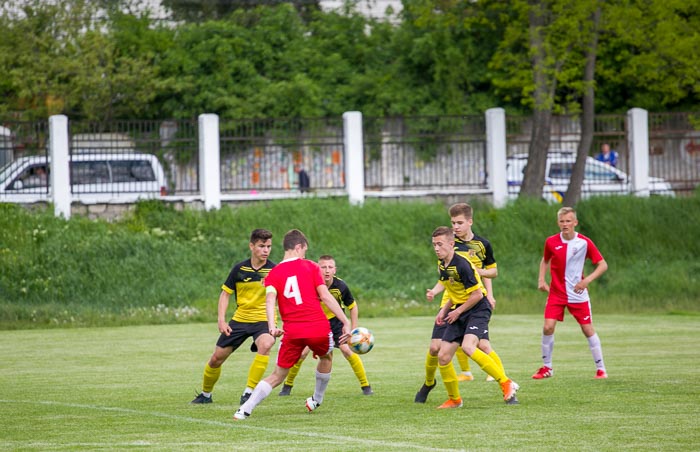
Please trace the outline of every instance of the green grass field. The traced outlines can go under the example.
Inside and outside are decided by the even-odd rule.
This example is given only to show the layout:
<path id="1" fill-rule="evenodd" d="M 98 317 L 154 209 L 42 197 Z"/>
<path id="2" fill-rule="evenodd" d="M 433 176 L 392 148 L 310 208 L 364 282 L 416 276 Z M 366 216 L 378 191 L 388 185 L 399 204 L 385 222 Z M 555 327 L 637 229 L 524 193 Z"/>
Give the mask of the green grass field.
<path id="1" fill-rule="evenodd" d="M 486 382 L 484 373 L 475 368 L 476 381 L 460 383 L 465 407 L 455 410 L 436 410 L 447 396 L 440 380 L 425 405 L 413 403 L 413 397 L 422 382 L 432 317 L 371 318 L 362 322 L 376 334 L 376 348 L 363 359 L 376 396 L 364 397 L 348 364 L 337 352 L 333 376 L 323 406 L 309 415 L 302 405 L 313 389 L 313 360 L 306 361 L 291 397 L 277 397 L 278 387 L 244 423 L 232 420 L 252 357 L 246 345 L 229 358 L 214 392 L 214 404 L 197 406 L 188 405 L 200 386 L 202 370 L 218 334 L 215 323 L 101 328 L 0 331 L 0 450 L 300 450 L 338 451 L 483 450 L 699 450 L 700 387 L 697 383 L 700 355 L 700 316 L 661 315 L 599 315 L 596 320 L 610 379 L 593 380 L 595 369 L 584 337 L 571 317 L 558 326 L 554 354 L 555 378 L 536 382 L 529 377 L 540 365 L 540 341 L 541 315 L 495 315 L 491 324 L 492 343 L 503 359 L 508 374 L 521 384 L 520 406 L 505 406 L 496 383 Z"/>

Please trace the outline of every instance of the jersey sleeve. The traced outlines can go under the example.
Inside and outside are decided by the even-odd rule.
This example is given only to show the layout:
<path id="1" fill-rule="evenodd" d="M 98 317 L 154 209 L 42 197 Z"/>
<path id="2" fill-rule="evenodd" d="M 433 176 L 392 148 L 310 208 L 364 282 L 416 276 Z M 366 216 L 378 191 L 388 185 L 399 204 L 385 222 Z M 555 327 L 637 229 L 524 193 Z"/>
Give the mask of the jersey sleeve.
<path id="1" fill-rule="evenodd" d="M 348 286 L 344 281 L 340 280 L 341 284 L 341 292 L 342 304 L 349 309 L 353 309 L 356 302 Z"/>
<path id="2" fill-rule="evenodd" d="M 484 245 L 485 247 L 485 257 L 483 263 L 483 268 L 486 269 L 496 268 L 497 264 L 495 258 L 492 245 L 491 245 L 490 241 L 485 241 Z"/>
<path id="3" fill-rule="evenodd" d="M 243 263 L 237 263 L 231 270 L 225 282 L 221 287 L 221 289 L 229 294 L 232 294 L 236 292 L 236 284 L 239 280 L 238 276 L 240 268 Z"/>
<path id="4" fill-rule="evenodd" d="M 597 264 L 604 259 L 602 255 L 596 246 L 593 241 L 586 237 L 587 245 L 587 253 L 586 257 L 591 260 L 592 264 Z"/>
<path id="5" fill-rule="evenodd" d="M 476 290 L 480 290 L 482 286 L 476 278 L 474 271 L 470 262 L 465 259 L 459 263 L 458 269 L 459 275 L 467 295 L 470 294 Z"/>

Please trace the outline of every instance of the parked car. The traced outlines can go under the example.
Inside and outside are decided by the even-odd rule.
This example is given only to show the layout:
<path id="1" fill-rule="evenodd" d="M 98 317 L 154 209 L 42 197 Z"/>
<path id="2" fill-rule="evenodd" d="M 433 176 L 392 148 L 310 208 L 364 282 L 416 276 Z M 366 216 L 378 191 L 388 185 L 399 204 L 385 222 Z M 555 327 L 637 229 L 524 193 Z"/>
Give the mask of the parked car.
<path id="1" fill-rule="evenodd" d="M 72 199 L 92 203 L 154 198 L 168 193 L 163 169 L 156 156 L 148 154 L 129 153 L 97 154 L 73 154 L 69 163 Z M 50 192 L 50 165 L 46 156 L 30 156 L 20 158 L 5 165 L 0 171 L 0 202 L 35 202 L 48 200 Z"/>
<path id="2" fill-rule="evenodd" d="M 589 156 L 586 160 L 583 185 L 581 191 L 583 198 L 604 194 L 631 194 L 631 184 L 629 176 L 624 172 L 605 163 L 596 160 Z M 545 177 L 545 184 L 543 188 L 543 198 L 551 202 L 561 202 L 568 187 L 576 157 L 574 153 L 564 152 L 549 152 L 547 159 Z M 523 178 L 528 156 L 527 154 L 515 154 L 507 159 L 507 174 L 509 190 L 509 195 L 515 196 L 519 193 Z M 649 177 L 649 187 L 651 195 L 675 196 L 670 184 L 662 178 Z"/>

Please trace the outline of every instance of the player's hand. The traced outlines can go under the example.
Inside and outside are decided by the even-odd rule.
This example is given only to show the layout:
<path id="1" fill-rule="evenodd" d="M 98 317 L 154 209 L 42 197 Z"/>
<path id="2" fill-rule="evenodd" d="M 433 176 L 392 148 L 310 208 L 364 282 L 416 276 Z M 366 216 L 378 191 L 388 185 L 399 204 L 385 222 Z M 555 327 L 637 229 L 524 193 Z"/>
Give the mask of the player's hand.
<path id="1" fill-rule="evenodd" d="M 348 327 L 344 325 L 343 328 L 342 333 L 339 338 L 339 345 L 346 344 L 350 337 L 350 331 Z"/>
<path id="2" fill-rule="evenodd" d="M 443 312 L 441 310 L 436 317 L 435 322 L 436 325 L 441 326 L 444 324 L 444 316 L 440 314 Z"/>
<path id="3" fill-rule="evenodd" d="M 447 322 L 447 323 L 451 324 L 455 322 L 459 317 L 461 315 L 455 310 L 451 310 L 447 315 L 445 319 Z"/>
<path id="4" fill-rule="evenodd" d="M 430 302 L 432 302 L 434 298 L 435 294 L 432 289 L 427 289 L 426 294 L 426 299 Z"/>
<path id="5" fill-rule="evenodd" d="M 218 328 L 220 333 L 225 335 L 229 337 L 232 331 L 232 330 L 227 321 L 218 321 Z"/>
<path id="6" fill-rule="evenodd" d="M 538 284 L 538 288 L 540 291 L 547 292 L 547 294 L 550 290 L 549 285 L 545 282 L 541 282 Z"/>
<path id="7" fill-rule="evenodd" d="M 584 281 L 586 280 L 582 280 L 576 284 L 573 289 L 575 293 L 580 294 L 586 289 L 588 284 Z"/>
<path id="8" fill-rule="evenodd" d="M 276 338 L 281 336 L 285 333 L 284 332 L 282 329 L 275 326 L 275 327 L 269 330 L 269 334 Z"/>
<path id="9" fill-rule="evenodd" d="M 496 305 L 496 300 L 492 296 L 488 296 L 487 299 L 491 305 L 492 309 L 494 309 Z"/>

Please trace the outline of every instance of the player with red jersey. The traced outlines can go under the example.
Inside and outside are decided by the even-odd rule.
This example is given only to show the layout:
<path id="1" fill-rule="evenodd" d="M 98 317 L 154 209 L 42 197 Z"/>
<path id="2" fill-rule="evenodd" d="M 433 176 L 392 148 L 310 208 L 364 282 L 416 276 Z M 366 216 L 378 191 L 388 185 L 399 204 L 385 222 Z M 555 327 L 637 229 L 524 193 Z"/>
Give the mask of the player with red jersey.
<path id="1" fill-rule="evenodd" d="M 301 231 L 294 229 L 285 234 L 283 242 L 285 252 L 283 261 L 270 271 L 265 281 L 266 291 L 266 308 L 269 331 L 272 336 L 277 337 L 284 335 L 279 350 L 276 367 L 272 374 L 258 384 L 248 400 L 234 413 L 234 420 L 244 420 L 252 413 L 253 409 L 267 397 L 273 389 L 284 381 L 290 369 L 299 359 L 304 349 L 308 346 L 319 359 L 316 371 L 316 386 L 313 396 L 306 399 L 306 409 L 311 412 L 321 405 L 330 378 L 332 366 L 332 352 L 334 344 L 329 322 L 321 307 L 321 301 L 329 308 L 343 324 L 343 333 L 339 339 L 342 344 L 348 339 L 350 331 L 350 323 L 339 304 L 330 293 L 322 277 L 320 267 L 315 262 L 304 259 L 308 246 L 308 241 Z M 275 323 L 275 308 L 277 304 L 284 329 L 279 328 Z"/>
<path id="2" fill-rule="evenodd" d="M 546 238 L 544 252 L 539 268 L 538 289 L 549 293 L 544 313 L 545 318 L 541 343 L 543 366 L 532 376 L 533 380 L 553 377 L 552 358 L 556 321 L 564 321 L 564 309 L 568 309 L 579 324 L 588 341 L 597 370 L 595 378 L 601 379 L 608 378 L 603 359 L 601 342 L 593 327 L 589 296 L 587 288 L 589 284 L 603 274 L 609 267 L 592 240 L 574 230 L 578 223 L 575 210 L 570 207 L 562 207 L 557 214 L 560 233 Z M 584 264 L 586 259 L 591 260 L 595 268 L 591 274 L 584 277 Z M 550 284 L 548 285 L 545 279 L 547 264 L 550 268 Z"/>

